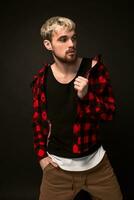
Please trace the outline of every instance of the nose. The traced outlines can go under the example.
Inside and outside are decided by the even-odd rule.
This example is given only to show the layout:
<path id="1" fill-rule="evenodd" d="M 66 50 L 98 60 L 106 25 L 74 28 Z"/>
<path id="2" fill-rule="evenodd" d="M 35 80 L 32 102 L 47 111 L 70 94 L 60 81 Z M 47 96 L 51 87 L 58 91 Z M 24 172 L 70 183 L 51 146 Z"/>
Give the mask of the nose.
<path id="1" fill-rule="evenodd" d="M 69 47 L 74 47 L 74 41 L 71 39 L 68 40 Z"/>

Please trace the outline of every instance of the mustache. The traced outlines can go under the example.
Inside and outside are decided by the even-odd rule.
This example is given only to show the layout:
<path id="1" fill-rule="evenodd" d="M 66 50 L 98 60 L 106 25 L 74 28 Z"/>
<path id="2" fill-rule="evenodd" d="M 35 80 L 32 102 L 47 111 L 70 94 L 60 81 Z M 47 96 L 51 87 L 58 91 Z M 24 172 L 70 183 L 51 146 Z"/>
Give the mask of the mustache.
<path id="1" fill-rule="evenodd" d="M 76 48 L 72 48 L 68 50 L 67 49 L 66 53 L 71 53 L 76 51 Z"/>

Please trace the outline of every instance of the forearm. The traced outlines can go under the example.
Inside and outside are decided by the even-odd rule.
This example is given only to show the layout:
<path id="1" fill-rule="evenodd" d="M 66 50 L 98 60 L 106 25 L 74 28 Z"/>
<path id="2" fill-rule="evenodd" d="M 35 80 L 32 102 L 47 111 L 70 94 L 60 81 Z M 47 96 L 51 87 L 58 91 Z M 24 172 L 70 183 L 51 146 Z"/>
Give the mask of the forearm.
<path id="1" fill-rule="evenodd" d="M 81 102 L 85 101 L 88 106 L 89 104 L 89 108 L 93 115 L 93 117 L 97 117 L 100 120 L 112 120 L 115 112 L 116 106 L 115 102 L 115 98 L 113 94 L 113 90 L 110 82 L 109 73 L 104 65 L 100 64 L 100 65 L 96 67 L 95 71 L 92 71 L 92 72 L 89 77 L 88 88 L 87 94 L 82 98 L 80 102 Z"/>
<path id="2" fill-rule="evenodd" d="M 95 110 L 101 120 L 112 120 L 115 113 L 116 107 L 115 98 L 114 96 L 112 87 L 108 70 L 106 68 L 104 65 L 101 65 L 101 69 L 96 81 L 97 83 L 97 84 L 92 86 L 91 89 L 92 90 L 95 97 Z"/>
<path id="3" fill-rule="evenodd" d="M 46 120 L 46 122 L 42 122 L 42 117 L 41 115 L 39 102 L 37 96 L 34 96 L 33 101 L 33 110 L 32 121 L 33 131 L 33 135 L 34 149 L 38 160 L 40 160 L 48 155 L 46 153 L 47 141 L 47 137 L 49 130 L 49 126 L 47 122 Z M 44 125 L 45 123 L 45 127 Z"/>
<path id="4" fill-rule="evenodd" d="M 39 123 L 34 121 L 33 124 L 33 133 L 34 131 L 33 137 L 34 149 L 38 160 L 40 160 L 47 156 L 46 149 L 47 140 L 47 136 L 43 134 L 41 123 L 40 125 Z"/>
<path id="5" fill-rule="evenodd" d="M 110 95 L 110 96 L 105 97 L 97 96 L 96 94 L 96 102 L 95 111 L 99 117 L 101 121 L 102 120 L 106 120 L 107 121 L 112 120 L 116 110 L 115 98 L 114 97 Z"/>

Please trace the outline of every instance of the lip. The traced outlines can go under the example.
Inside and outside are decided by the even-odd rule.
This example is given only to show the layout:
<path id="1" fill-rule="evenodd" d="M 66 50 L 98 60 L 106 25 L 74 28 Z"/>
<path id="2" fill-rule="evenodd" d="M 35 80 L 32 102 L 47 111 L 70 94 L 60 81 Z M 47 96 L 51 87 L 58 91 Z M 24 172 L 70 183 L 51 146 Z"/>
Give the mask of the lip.
<path id="1" fill-rule="evenodd" d="M 75 54 L 75 51 L 69 51 L 71 52 L 66 52 L 69 54 Z"/>

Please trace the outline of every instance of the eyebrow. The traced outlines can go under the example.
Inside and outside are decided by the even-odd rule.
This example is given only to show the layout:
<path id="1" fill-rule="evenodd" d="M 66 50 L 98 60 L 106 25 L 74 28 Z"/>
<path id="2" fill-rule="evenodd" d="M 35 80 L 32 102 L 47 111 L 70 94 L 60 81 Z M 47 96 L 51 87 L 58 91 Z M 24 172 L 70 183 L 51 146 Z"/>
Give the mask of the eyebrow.
<path id="1" fill-rule="evenodd" d="M 63 38 L 67 38 L 68 36 L 67 35 L 63 35 L 61 36 L 56 40 L 59 40 Z M 72 36 L 72 37 L 77 36 L 75 32 Z"/>
<path id="2" fill-rule="evenodd" d="M 67 36 L 67 35 L 63 35 L 58 38 L 59 39 L 68 37 Z"/>

